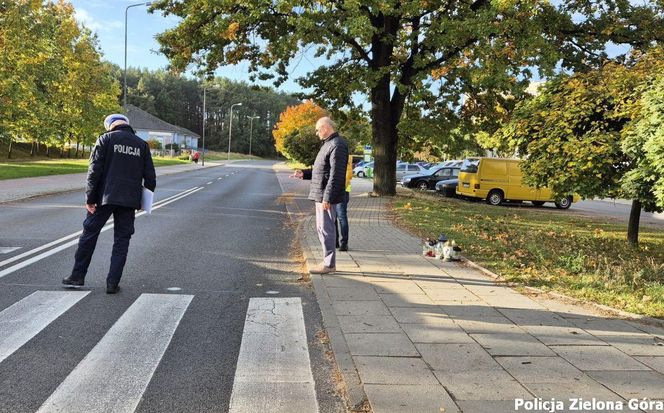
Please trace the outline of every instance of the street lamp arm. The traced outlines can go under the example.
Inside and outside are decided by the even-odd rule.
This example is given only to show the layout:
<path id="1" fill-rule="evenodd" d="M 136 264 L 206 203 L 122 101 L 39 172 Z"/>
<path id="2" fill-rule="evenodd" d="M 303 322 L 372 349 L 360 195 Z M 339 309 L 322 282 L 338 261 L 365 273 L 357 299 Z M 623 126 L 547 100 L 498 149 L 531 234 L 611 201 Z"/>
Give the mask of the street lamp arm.
<path id="1" fill-rule="evenodd" d="M 123 102 L 124 110 L 127 111 L 127 33 L 128 13 L 129 9 L 133 7 L 144 6 L 150 6 L 152 2 L 143 2 L 129 5 L 125 8 L 124 43 L 124 57 L 123 94 Z"/>

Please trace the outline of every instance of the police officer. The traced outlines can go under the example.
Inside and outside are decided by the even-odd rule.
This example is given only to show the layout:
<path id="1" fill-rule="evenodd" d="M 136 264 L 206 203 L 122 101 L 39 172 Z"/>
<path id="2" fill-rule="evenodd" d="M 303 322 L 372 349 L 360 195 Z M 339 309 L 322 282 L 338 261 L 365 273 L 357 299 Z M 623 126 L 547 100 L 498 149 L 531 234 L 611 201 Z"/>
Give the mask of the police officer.
<path id="1" fill-rule="evenodd" d="M 91 155 L 87 177 L 86 200 L 87 215 L 83 223 L 83 232 L 80 238 L 75 256 L 75 262 L 71 275 L 63 279 L 62 283 L 67 286 L 82 286 L 101 230 L 112 214 L 114 221 L 114 241 L 109 272 L 107 278 L 107 294 L 116 294 L 119 289 L 119 283 L 126 260 L 130 239 L 134 231 L 135 210 L 140 209 L 143 186 L 154 192 L 156 185 L 156 175 L 148 144 L 136 135 L 125 115 L 113 114 L 106 117 L 103 125 L 108 132 L 100 136 Z"/>

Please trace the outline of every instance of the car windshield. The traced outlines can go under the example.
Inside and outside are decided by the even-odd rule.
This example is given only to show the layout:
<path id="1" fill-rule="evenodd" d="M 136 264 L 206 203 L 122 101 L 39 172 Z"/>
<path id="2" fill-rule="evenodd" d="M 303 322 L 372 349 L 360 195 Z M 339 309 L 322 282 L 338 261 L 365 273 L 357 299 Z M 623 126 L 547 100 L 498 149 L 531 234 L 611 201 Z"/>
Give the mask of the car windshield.
<path id="1" fill-rule="evenodd" d="M 463 163 L 460 170 L 461 172 L 472 173 L 477 173 L 480 160 L 481 159 L 465 159 Z"/>

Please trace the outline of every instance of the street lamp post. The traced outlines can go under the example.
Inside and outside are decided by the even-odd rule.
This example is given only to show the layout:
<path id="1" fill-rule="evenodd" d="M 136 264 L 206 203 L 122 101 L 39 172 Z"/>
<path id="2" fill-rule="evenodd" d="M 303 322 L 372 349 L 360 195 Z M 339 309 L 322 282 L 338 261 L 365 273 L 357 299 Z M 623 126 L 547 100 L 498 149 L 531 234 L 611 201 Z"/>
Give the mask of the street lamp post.
<path id="1" fill-rule="evenodd" d="M 126 112 L 127 104 L 127 32 L 128 12 L 129 8 L 141 6 L 150 6 L 152 2 L 141 2 L 143 3 L 138 3 L 127 6 L 125 10 L 125 31 L 124 36 L 125 34 L 124 43 L 124 73 L 123 78 L 124 76 L 123 89 L 123 106 Z"/>
<path id="2" fill-rule="evenodd" d="M 250 134 L 249 151 L 249 155 L 250 157 L 252 153 L 251 149 L 252 147 L 252 143 L 253 125 L 253 120 L 256 119 L 260 119 L 260 116 L 252 116 L 248 119 L 250 119 Z"/>
<path id="3" fill-rule="evenodd" d="M 238 106 L 242 106 L 242 103 L 238 103 L 231 105 L 229 121 L 229 135 L 228 154 L 227 159 L 230 160 L 231 147 L 232 129 L 232 125 L 233 107 Z"/>
<path id="4" fill-rule="evenodd" d="M 206 116 L 206 88 L 204 84 L 203 89 L 203 105 L 202 134 L 202 146 L 201 165 L 204 166 L 205 152 L 205 138 Z"/>

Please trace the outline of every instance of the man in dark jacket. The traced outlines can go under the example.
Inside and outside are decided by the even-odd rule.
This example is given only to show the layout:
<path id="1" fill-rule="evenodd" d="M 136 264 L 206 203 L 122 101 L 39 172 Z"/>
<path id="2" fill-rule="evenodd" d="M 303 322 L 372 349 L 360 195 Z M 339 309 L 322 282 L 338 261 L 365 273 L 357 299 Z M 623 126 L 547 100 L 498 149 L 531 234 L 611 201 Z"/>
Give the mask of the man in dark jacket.
<path id="1" fill-rule="evenodd" d="M 143 186 L 151 191 L 156 189 L 156 175 L 148 144 L 136 135 L 125 115 L 114 114 L 106 117 L 104 125 L 108 132 L 100 136 L 91 155 L 87 177 L 86 202 L 87 216 L 83 223 L 83 232 L 79 240 L 78 248 L 75 254 L 75 263 L 71 275 L 63 279 L 62 283 L 68 286 L 82 286 L 101 230 L 112 214 L 114 221 L 114 241 L 109 272 L 107 278 L 107 293 L 114 294 L 119 290 L 119 283 L 126 260 L 130 239 L 134 231 L 135 210 L 141 209 L 141 203 Z"/>
<path id="2" fill-rule="evenodd" d="M 336 256 L 335 252 L 336 234 L 336 204 L 343 202 L 345 193 L 345 178 L 349 152 L 347 144 L 335 130 L 332 120 L 328 117 L 323 117 L 316 122 L 316 133 L 323 143 L 318 153 L 312 169 L 303 171 L 296 171 L 293 177 L 301 179 L 311 179 L 311 185 L 308 199 L 315 202 L 316 214 L 316 227 L 323 250 L 323 262 L 321 266 L 309 272 L 316 274 L 324 274 L 336 271 Z"/>

